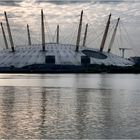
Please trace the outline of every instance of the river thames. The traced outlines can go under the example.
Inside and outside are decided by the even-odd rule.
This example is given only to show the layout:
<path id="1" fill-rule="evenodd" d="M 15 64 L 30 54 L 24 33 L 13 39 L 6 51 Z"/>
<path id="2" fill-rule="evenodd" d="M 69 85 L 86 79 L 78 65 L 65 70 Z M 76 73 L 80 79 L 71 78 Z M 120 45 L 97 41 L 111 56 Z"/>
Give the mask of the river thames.
<path id="1" fill-rule="evenodd" d="M 140 85 L 139 87 L 140 79 L 140 75 L 128 74 L 119 74 L 57 74 L 9 74 L 1 74 L 0 77 L 0 137 L 5 139 L 10 138 L 22 139 L 26 138 L 43 139 L 74 139 L 107 138 L 130 138 L 140 138 L 140 100 Z"/>

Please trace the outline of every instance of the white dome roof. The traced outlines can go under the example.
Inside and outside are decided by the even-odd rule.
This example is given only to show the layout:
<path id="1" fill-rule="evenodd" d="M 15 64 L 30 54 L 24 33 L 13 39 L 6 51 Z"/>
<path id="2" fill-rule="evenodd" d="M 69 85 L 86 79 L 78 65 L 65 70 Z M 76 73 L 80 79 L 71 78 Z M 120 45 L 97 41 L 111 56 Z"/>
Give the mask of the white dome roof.
<path id="1" fill-rule="evenodd" d="M 134 63 L 124 58 L 122 58 L 118 56 L 111 53 L 104 52 L 101 54 L 98 49 L 80 47 L 79 50 L 79 52 L 75 52 L 75 46 L 73 45 L 67 44 L 63 44 L 47 43 L 46 46 L 46 50 L 44 53 L 42 50 L 42 46 L 40 45 L 23 46 L 19 46 L 15 48 L 15 52 L 11 52 L 11 49 L 7 49 L 3 50 L 0 51 L 0 67 L 8 67 L 13 66 L 19 68 L 30 65 L 37 64 L 45 64 L 45 60 L 46 56 L 50 56 L 51 55 L 55 56 L 55 64 L 66 65 L 81 65 L 81 56 L 85 56 L 86 55 L 90 57 L 90 63 L 93 64 L 99 64 L 121 66 L 130 66 L 134 64 Z M 87 54 L 88 51 L 86 53 L 82 50 L 90 50 L 90 54 Z M 101 58 L 100 57 L 104 56 L 105 57 Z M 99 54 L 99 58 L 98 57 Z"/>

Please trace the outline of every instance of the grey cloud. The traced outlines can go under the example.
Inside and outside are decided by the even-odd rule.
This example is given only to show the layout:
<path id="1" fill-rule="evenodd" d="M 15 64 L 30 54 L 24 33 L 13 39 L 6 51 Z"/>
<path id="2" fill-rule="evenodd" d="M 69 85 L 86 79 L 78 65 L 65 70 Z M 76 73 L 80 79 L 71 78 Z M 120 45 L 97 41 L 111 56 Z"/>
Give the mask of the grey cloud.
<path id="1" fill-rule="evenodd" d="M 16 0 L 0 0 L 0 5 L 15 6 L 18 6 L 18 3 L 22 1 L 19 0 L 15 1 Z"/>

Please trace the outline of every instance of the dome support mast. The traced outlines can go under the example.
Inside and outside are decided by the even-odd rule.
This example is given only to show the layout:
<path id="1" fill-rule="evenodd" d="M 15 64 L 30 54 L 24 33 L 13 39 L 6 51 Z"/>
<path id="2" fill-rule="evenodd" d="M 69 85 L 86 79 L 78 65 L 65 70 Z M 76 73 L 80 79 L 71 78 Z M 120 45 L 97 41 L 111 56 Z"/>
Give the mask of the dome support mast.
<path id="1" fill-rule="evenodd" d="M 110 43 L 108 49 L 108 54 L 110 52 L 112 47 L 115 40 L 116 32 L 117 34 L 117 29 L 119 24 L 120 18 L 118 18 L 117 23 L 114 30 Z"/>
<path id="2" fill-rule="evenodd" d="M 9 34 L 9 38 L 11 46 L 12 52 L 15 52 L 13 38 L 12 37 L 12 33 L 11 32 L 9 23 L 6 12 L 4 12 L 5 17 L 7 26 L 8 34 Z"/>
<path id="3" fill-rule="evenodd" d="M 106 27 L 104 33 L 103 37 L 100 48 L 100 52 L 102 52 L 104 48 L 107 37 L 109 29 L 110 24 L 111 14 L 110 14 L 108 19 Z"/>
<path id="4" fill-rule="evenodd" d="M 86 24 L 85 32 L 83 42 L 83 46 L 84 48 L 86 44 L 87 34 L 88 28 L 88 24 Z"/>
<path id="5" fill-rule="evenodd" d="M 78 52 L 79 51 L 79 47 L 81 34 L 82 26 L 83 15 L 83 11 L 82 9 L 81 13 L 79 26 L 78 31 L 77 39 L 76 46 L 76 50 L 74 51 Z"/>
<path id="6" fill-rule="evenodd" d="M 45 32 L 44 21 L 44 17 L 43 10 L 41 10 L 41 24 L 42 38 L 42 50 L 45 51 Z"/>
<path id="7" fill-rule="evenodd" d="M 29 26 L 27 23 L 27 28 L 28 40 L 28 45 L 31 46 L 31 39 Z"/>
<path id="8" fill-rule="evenodd" d="M 56 41 L 58 45 L 59 43 L 59 25 L 57 25 L 57 40 Z"/>
<path id="9" fill-rule="evenodd" d="M 3 37 L 6 49 L 8 49 L 8 45 L 5 33 L 2 22 L 1 23 L 1 27 L 3 35 Z"/>

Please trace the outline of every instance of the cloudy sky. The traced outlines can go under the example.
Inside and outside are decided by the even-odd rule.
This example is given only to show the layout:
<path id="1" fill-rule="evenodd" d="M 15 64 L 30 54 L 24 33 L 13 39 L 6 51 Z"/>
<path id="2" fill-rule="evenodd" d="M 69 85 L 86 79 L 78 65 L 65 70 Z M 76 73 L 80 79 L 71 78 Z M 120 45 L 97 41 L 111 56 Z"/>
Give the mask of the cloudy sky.
<path id="1" fill-rule="evenodd" d="M 15 45 L 22 44 L 27 44 L 26 26 L 27 22 L 30 26 L 32 35 L 32 39 L 33 43 L 40 43 L 40 9 L 44 9 L 45 18 L 46 26 L 46 38 L 47 42 L 51 42 L 55 41 L 55 32 L 57 24 L 60 24 L 61 42 L 64 43 L 70 43 L 74 44 L 76 41 L 77 30 L 80 12 L 82 10 L 84 10 L 83 31 L 84 32 L 85 23 L 89 23 L 89 29 L 87 42 L 87 46 L 97 48 L 99 48 L 102 36 L 108 16 L 112 12 L 112 17 L 109 35 L 108 40 L 105 47 L 107 49 L 112 33 L 114 27 L 117 19 L 119 16 L 121 19 L 120 26 L 119 26 L 116 38 L 115 43 L 112 50 L 115 53 L 119 53 L 119 47 L 126 47 L 134 49 L 128 52 L 129 55 L 140 55 L 140 1 L 138 0 L 78 0 L 61 0 L 63 1 L 57 0 L 15 0 L 17 1 L 11 0 L 0 0 L 0 7 L 1 8 L 0 15 L 0 21 L 3 23 L 6 30 L 5 24 L 5 20 L 3 14 L 4 11 L 7 11 L 8 16 L 14 38 Z M 1 48 L 4 48 L 3 39 L 0 31 L 0 40 Z M 80 39 L 82 40 L 83 35 Z"/>

